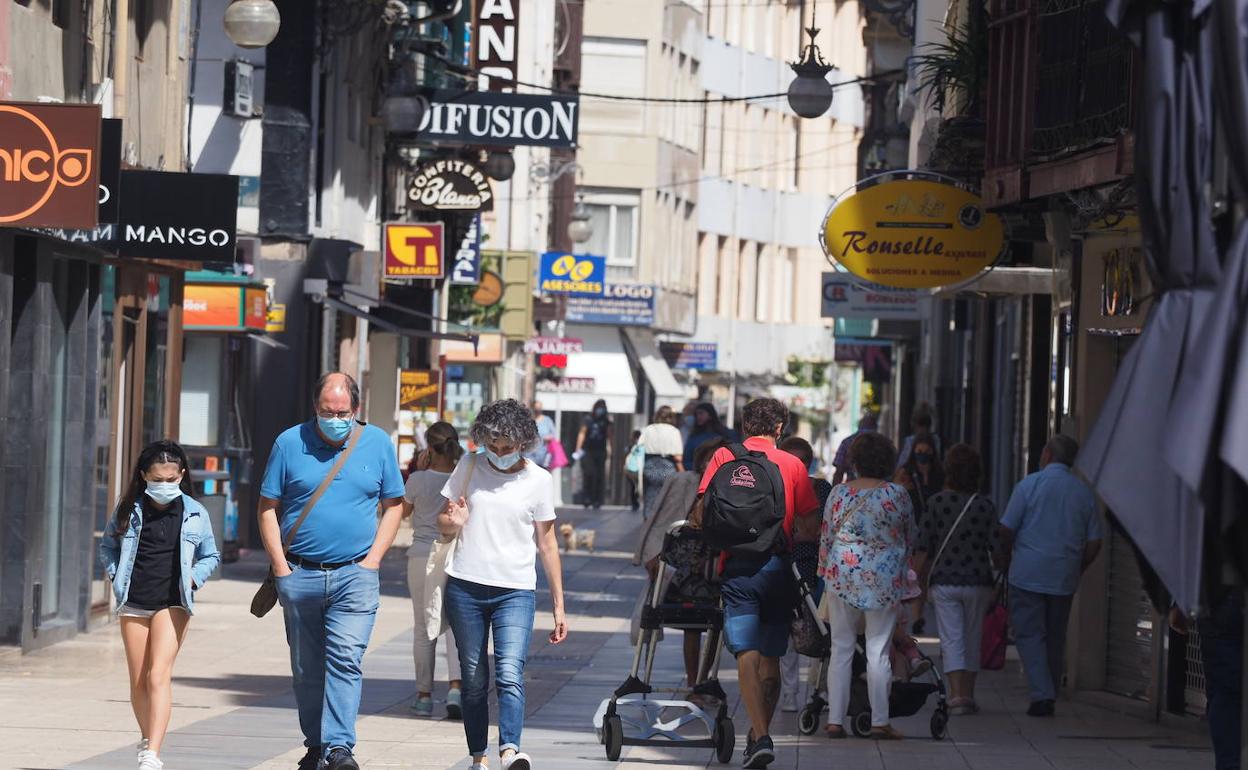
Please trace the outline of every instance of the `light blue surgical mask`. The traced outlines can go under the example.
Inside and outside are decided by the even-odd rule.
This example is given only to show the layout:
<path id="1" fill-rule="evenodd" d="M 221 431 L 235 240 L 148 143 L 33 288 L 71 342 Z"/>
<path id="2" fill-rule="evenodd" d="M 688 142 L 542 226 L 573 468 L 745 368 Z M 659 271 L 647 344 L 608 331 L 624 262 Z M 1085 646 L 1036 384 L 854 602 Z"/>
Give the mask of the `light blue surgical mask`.
<path id="1" fill-rule="evenodd" d="M 520 460 L 521 454 L 518 450 L 505 455 L 500 456 L 487 448 L 485 451 L 486 456 L 490 463 L 500 470 L 508 470 Z"/>
<path id="2" fill-rule="evenodd" d="M 170 503 L 181 495 L 180 482 L 159 482 L 147 481 L 146 494 L 158 504 L 162 505 L 166 505 Z"/>
<path id="3" fill-rule="evenodd" d="M 319 430 L 329 441 L 340 442 L 346 439 L 349 435 L 352 428 L 353 418 L 328 418 L 317 416 Z"/>

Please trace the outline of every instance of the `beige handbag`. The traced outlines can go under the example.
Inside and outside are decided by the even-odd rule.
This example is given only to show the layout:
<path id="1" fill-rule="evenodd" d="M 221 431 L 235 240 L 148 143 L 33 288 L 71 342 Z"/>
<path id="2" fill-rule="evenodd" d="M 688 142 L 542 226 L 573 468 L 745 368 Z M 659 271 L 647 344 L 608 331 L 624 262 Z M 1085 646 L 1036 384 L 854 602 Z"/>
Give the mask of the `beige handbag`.
<path id="1" fill-rule="evenodd" d="M 436 540 L 431 548 L 425 567 L 425 579 L 423 587 L 423 600 L 425 623 L 425 632 L 430 640 L 439 638 L 446 632 L 448 623 L 443 607 L 447 578 L 447 568 L 453 559 L 459 540 L 458 534 L 449 538 Z M 477 461 L 477 455 L 473 454 L 469 461 L 469 467 L 461 492 L 461 497 L 467 497 L 469 484 Z"/>

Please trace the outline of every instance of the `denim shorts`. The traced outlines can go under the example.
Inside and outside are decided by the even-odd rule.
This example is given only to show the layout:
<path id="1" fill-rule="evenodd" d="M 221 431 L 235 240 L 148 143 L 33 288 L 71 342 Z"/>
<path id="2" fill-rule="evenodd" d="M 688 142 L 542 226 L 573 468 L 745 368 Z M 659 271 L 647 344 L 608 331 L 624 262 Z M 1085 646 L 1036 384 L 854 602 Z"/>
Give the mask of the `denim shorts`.
<path id="1" fill-rule="evenodd" d="M 749 651 L 757 651 L 764 656 L 778 658 L 787 652 L 792 614 L 797 595 L 797 589 L 782 557 L 774 556 L 767 560 L 733 557 L 726 562 L 722 576 L 721 593 L 724 609 L 725 642 L 734 656 Z"/>

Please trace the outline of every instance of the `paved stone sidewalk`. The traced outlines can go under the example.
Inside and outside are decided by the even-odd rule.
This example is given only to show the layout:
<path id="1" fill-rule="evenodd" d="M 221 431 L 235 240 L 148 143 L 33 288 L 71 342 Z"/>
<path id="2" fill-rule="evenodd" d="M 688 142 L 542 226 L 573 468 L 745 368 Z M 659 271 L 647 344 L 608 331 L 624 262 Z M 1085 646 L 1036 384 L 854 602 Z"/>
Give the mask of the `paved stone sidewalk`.
<path id="1" fill-rule="evenodd" d="M 1080 702 L 1061 701 L 1057 719 L 1035 720 L 1022 715 L 1027 697 L 1015 662 L 1004 672 L 983 675 L 980 691 L 981 715 L 951 721 L 949 739 L 938 743 L 927 737 L 930 708 L 894 723 L 911 738 L 895 744 L 798 736 L 792 713 L 777 716 L 778 770 L 920 768 L 1113 770 L 1212 767 L 1212 758 L 1200 733 L 1169 731 L 1157 725 Z M 175 670 L 175 710 L 163 757 L 169 770 L 290 769 L 302 754 L 280 613 L 256 621 L 245 610 L 264 565 L 253 555 L 231 566 L 203 592 L 186 646 Z M 599 552 L 565 557 L 565 578 L 572 635 L 558 648 L 544 640 L 550 627 L 549 602 L 542 600 L 527 671 L 528 714 L 524 743 L 541 770 L 610 766 L 589 722 L 599 703 L 625 677 L 632 658 L 627 618 L 644 583 L 643 571 L 630 565 L 639 517 L 626 510 L 564 510 L 578 525 L 597 528 Z M 116 627 L 108 626 L 26 657 L 6 650 L 0 656 L 0 768 L 110 770 L 134 767 L 135 728 L 128 702 L 125 667 Z M 461 724 L 442 719 L 417 719 L 410 717 L 412 613 L 405 585 L 405 556 L 397 547 L 383 565 L 383 601 L 365 669 L 366 678 L 357 754 L 365 768 L 467 768 Z M 709 749 L 627 746 L 620 762 L 637 767 L 717 767 Z M 655 685 L 672 691 L 681 679 L 680 649 L 672 634 L 656 661 Z M 730 660 L 725 654 L 723 675 L 739 737 L 747 730 Z"/>

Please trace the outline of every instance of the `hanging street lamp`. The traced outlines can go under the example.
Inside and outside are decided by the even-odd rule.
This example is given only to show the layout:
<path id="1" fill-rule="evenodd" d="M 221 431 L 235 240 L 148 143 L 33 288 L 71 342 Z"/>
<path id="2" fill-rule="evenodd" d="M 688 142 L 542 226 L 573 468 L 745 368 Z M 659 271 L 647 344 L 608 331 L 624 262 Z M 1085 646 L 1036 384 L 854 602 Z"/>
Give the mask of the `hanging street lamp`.
<path id="1" fill-rule="evenodd" d="M 817 118 L 827 112 L 833 100 L 833 87 L 826 79 L 826 75 L 833 67 L 824 61 L 814 39 L 820 30 L 815 26 L 812 11 L 812 26 L 804 30 L 810 37 L 810 43 L 802 50 L 801 61 L 789 64 L 796 76 L 788 88 L 787 97 L 790 106 L 795 113 L 803 118 Z"/>
<path id="2" fill-rule="evenodd" d="M 223 25 L 226 33 L 232 42 L 243 48 L 263 48 L 273 41 L 278 33 L 281 21 L 280 13 L 273 0 L 232 0 L 225 12 Z"/>
<path id="3" fill-rule="evenodd" d="M 578 244 L 586 243 L 593 235 L 590 212 L 583 202 L 583 196 L 578 195 L 576 206 L 570 216 L 570 222 L 567 229 L 567 233 L 571 241 Z"/>

